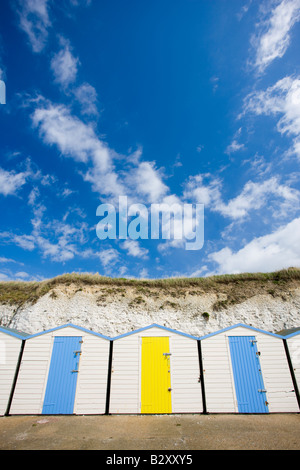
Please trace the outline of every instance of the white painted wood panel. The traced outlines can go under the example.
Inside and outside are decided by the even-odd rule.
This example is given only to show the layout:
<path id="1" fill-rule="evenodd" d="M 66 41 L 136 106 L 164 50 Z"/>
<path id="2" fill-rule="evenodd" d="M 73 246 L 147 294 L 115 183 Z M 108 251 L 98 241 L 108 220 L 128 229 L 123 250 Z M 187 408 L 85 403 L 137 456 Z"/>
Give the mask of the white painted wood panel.
<path id="1" fill-rule="evenodd" d="M 202 348 L 207 408 L 208 412 L 238 412 L 236 400 L 234 382 L 231 365 L 230 352 L 228 346 L 228 336 L 255 336 L 257 343 L 257 348 L 260 353 L 259 357 L 264 385 L 268 402 L 269 412 L 298 412 L 298 406 L 286 356 L 283 343 L 281 339 L 271 335 L 243 327 L 238 327 L 201 340 Z"/>
<path id="2" fill-rule="evenodd" d="M 287 343 L 294 372 L 299 392 L 300 392 L 300 334 L 299 334 L 287 339 Z"/>
<path id="3" fill-rule="evenodd" d="M 80 357 L 78 379 L 75 400 L 74 414 L 105 414 L 108 370 L 109 352 L 110 341 L 88 334 L 83 335 L 82 353 Z"/>
<path id="4" fill-rule="evenodd" d="M 157 336 L 170 338 L 170 347 L 171 357 L 170 357 L 172 409 L 172 413 L 198 412 L 202 412 L 203 408 L 202 404 L 201 385 L 199 381 L 200 371 L 198 355 L 197 341 L 193 339 L 160 328 L 154 327 L 114 340 L 110 408 L 110 413 L 129 413 L 136 414 L 140 413 L 141 409 L 140 386 L 141 388 L 141 345 L 142 337 Z"/>
<path id="5" fill-rule="evenodd" d="M 46 334 L 26 340 L 18 377 L 10 412 L 12 415 L 19 414 L 41 414 L 42 410 L 44 393 L 45 391 L 47 376 L 51 357 L 52 347 L 52 339 L 51 334 Z"/>
<path id="6" fill-rule="evenodd" d="M 63 336 L 81 336 L 83 341 L 80 358 L 74 407 L 74 414 L 102 414 L 105 412 L 107 384 L 109 349 L 109 341 L 105 339 L 73 327 L 66 327 L 31 338 L 26 341 L 17 384 L 16 387 L 11 409 L 11 414 L 42 414 L 43 405 L 51 359 L 54 337 Z"/>
<path id="7" fill-rule="evenodd" d="M 3 416 L 7 409 L 8 403 L 12 388 L 17 365 L 22 344 L 22 340 L 6 333 L 0 332 L 0 415 Z"/>
<path id="8" fill-rule="evenodd" d="M 234 387 L 226 335 L 220 333 L 220 334 L 207 338 L 201 341 L 201 343 L 205 389 L 206 403 L 207 411 L 211 413 L 217 412 L 232 413 L 237 411 Z"/>

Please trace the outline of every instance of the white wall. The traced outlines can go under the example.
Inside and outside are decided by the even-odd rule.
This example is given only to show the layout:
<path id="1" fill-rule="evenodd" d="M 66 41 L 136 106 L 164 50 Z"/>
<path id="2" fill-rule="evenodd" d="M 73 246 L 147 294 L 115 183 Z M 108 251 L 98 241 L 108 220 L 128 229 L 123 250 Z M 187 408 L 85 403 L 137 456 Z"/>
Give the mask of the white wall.
<path id="1" fill-rule="evenodd" d="M 61 336 L 81 336 L 83 341 L 81 350 L 82 352 L 80 358 L 74 409 L 74 414 L 101 414 L 105 412 L 106 395 L 108 364 L 109 341 L 78 329 L 70 327 L 66 327 L 26 340 L 24 351 L 17 383 L 11 408 L 11 414 L 41 414 L 42 410 L 52 352 L 54 337 Z"/>
<path id="2" fill-rule="evenodd" d="M 22 340 L 6 333 L 0 332 L 0 415 L 2 416 L 5 414 L 7 407 L 12 387 L 21 348 Z"/>
<path id="3" fill-rule="evenodd" d="M 299 334 L 287 339 L 287 343 L 295 375 L 295 377 L 297 382 L 299 393 L 300 391 L 300 332 Z"/>
<path id="4" fill-rule="evenodd" d="M 155 327 L 120 338 L 114 341 L 113 352 L 112 374 L 110 404 L 110 413 L 130 413 L 137 414 L 141 412 L 141 347 L 142 337 L 157 336 L 170 337 L 170 356 L 172 413 L 198 412 L 202 412 L 203 408 L 202 406 L 201 385 L 198 380 L 200 375 L 198 354 L 197 341 L 172 332 Z"/>
<path id="5" fill-rule="evenodd" d="M 103 414 L 105 413 L 109 355 L 109 341 L 93 335 L 88 334 L 83 336 L 82 353 L 80 358 L 78 379 L 75 400 L 74 414 Z"/>
<path id="6" fill-rule="evenodd" d="M 206 406 L 208 412 L 221 412 L 225 413 L 232 412 L 237 412 L 237 407 L 236 403 L 234 387 L 229 351 L 229 347 L 226 334 L 217 334 L 219 335 L 212 336 L 201 341 L 203 368 L 205 388 Z"/>
<path id="7" fill-rule="evenodd" d="M 243 327 L 237 327 L 222 333 L 212 336 L 201 341 L 203 362 L 207 409 L 208 412 L 238 412 L 233 375 L 232 371 L 229 346 L 228 341 L 228 336 L 255 336 L 257 341 L 257 348 L 261 355 L 259 356 L 264 384 L 269 408 L 269 412 L 298 412 L 298 406 L 289 369 L 284 347 L 282 340 L 273 336 Z"/>

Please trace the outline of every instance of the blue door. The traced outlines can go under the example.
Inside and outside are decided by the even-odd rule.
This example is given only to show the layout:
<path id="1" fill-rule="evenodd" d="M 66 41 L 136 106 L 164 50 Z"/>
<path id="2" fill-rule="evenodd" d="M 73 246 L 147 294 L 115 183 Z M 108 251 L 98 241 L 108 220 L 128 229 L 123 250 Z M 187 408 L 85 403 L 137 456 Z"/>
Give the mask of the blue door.
<path id="1" fill-rule="evenodd" d="M 55 337 L 53 347 L 44 401 L 42 414 L 73 414 L 75 396 L 78 372 L 78 368 L 81 348 L 81 337 Z"/>
<path id="2" fill-rule="evenodd" d="M 241 413 L 268 413 L 268 407 L 260 365 L 259 354 L 257 349 L 255 336 L 230 336 L 229 341 L 232 364 L 236 394 L 238 405 L 238 411 Z"/>

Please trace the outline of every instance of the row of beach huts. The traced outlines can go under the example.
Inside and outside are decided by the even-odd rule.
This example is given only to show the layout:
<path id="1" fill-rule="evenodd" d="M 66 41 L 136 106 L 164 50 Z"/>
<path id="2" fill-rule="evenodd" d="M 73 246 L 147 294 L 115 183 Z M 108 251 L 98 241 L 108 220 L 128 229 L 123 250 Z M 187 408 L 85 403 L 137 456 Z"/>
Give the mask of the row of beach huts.
<path id="1" fill-rule="evenodd" d="M 112 338 L 72 324 L 68 324 L 32 335 L 0 326 L 0 415 L 61 415 L 143 414 L 198 413 L 300 413 L 300 327 L 274 334 L 241 323 L 201 337 L 197 337 L 155 324 Z"/>

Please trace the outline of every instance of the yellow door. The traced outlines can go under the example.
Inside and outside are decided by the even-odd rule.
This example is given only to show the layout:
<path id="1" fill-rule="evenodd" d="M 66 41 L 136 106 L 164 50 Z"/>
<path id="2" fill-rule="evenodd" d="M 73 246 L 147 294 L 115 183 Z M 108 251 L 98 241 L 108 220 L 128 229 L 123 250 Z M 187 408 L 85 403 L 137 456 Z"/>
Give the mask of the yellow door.
<path id="1" fill-rule="evenodd" d="M 172 413 L 171 398 L 171 382 L 169 346 L 169 337 L 142 337 L 142 344 L 141 395 L 141 413 Z"/>

